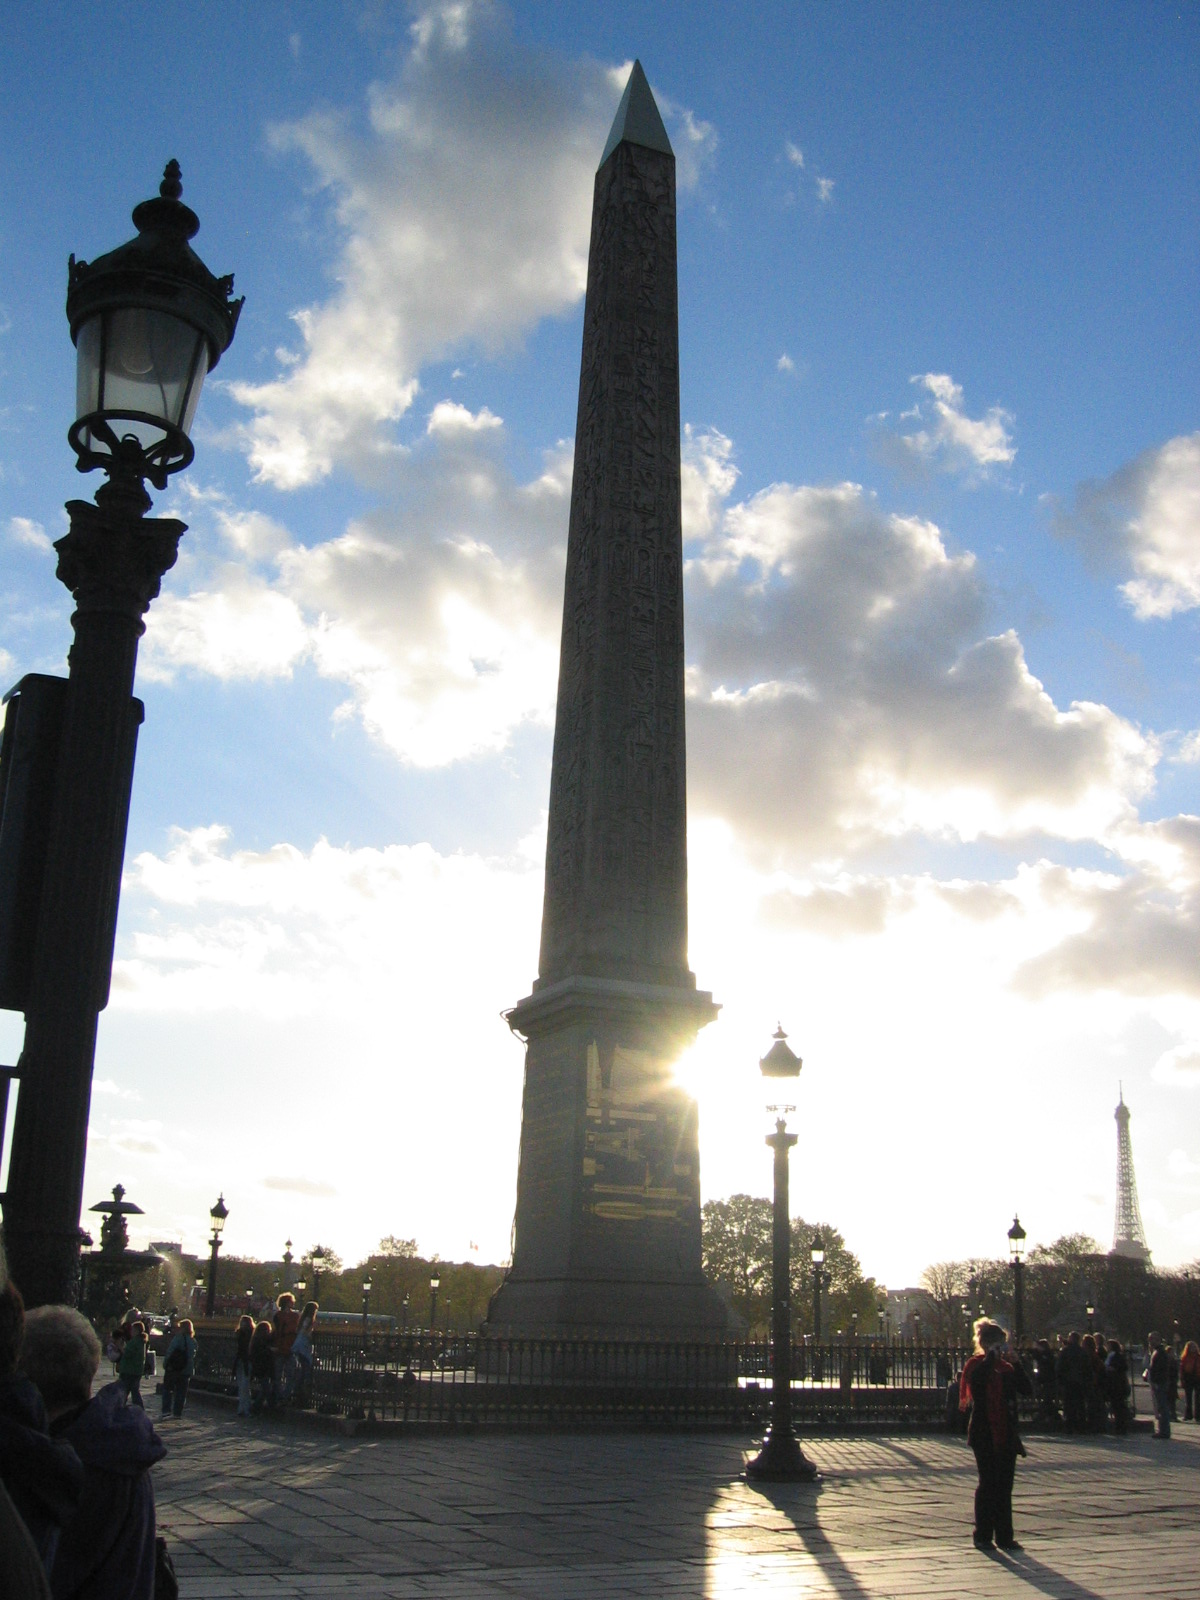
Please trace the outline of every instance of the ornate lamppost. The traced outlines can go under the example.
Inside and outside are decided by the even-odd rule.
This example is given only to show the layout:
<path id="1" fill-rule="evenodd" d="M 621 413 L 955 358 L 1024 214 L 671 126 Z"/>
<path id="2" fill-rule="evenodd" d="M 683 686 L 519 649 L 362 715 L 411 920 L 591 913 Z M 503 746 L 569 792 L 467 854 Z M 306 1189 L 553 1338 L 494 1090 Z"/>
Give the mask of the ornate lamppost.
<path id="1" fill-rule="evenodd" d="M 431 1333 L 434 1328 L 436 1319 L 437 1297 L 440 1284 L 440 1276 L 435 1272 L 430 1278 L 430 1307 L 429 1326 Z"/>
<path id="2" fill-rule="evenodd" d="M 805 1456 L 793 1431 L 791 1400 L 791 1296 L 790 1275 L 789 1154 L 798 1137 L 787 1131 L 785 1115 L 792 1105 L 769 1108 L 779 1112 L 774 1132 L 765 1138 L 774 1153 L 772 1292 L 772 1387 L 771 1422 L 760 1453 L 745 1468 L 748 1478 L 814 1480 L 818 1475 L 815 1465 Z M 785 1032 L 778 1026 L 771 1049 L 759 1062 L 761 1074 L 769 1081 L 797 1079 L 803 1063 L 787 1045 Z"/>
<path id="3" fill-rule="evenodd" d="M 363 1295 L 362 1312 L 362 1337 L 365 1350 L 368 1335 L 369 1321 L 369 1304 L 372 1285 L 372 1281 L 369 1276 L 364 1279 L 362 1286 Z"/>
<path id="4" fill-rule="evenodd" d="M 200 223 L 181 199 L 180 168 L 171 161 L 158 194 L 133 210 L 138 237 L 90 263 L 71 259 L 66 310 L 77 351 L 77 416 L 68 433 L 81 472 L 101 468 L 108 477 L 92 501 L 69 501 L 70 529 L 57 543 L 57 575 L 76 600 L 67 679 L 28 674 L 8 701 L 1 856 L 6 864 L 0 890 L 16 920 L 0 956 L 0 1005 L 26 1013 L 4 1221 L 9 1266 L 29 1305 L 76 1302 L 79 1270 L 79 1220 L 98 1015 L 107 1004 L 137 735 L 144 708 L 132 695 L 142 620 L 176 554 L 185 525 L 174 518 L 150 518 L 146 480 L 159 489 L 194 457 L 189 435 L 203 381 L 233 339 L 242 301 L 231 300 L 233 280 L 212 275 L 188 244 Z"/>
<path id="5" fill-rule="evenodd" d="M 1014 1339 L 1018 1344 L 1024 1337 L 1024 1292 L 1023 1273 L 1024 1269 L 1023 1256 L 1027 1234 L 1020 1223 L 1018 1215 L 1014 1215 L 1013 1223 L 1007 1233 L 1013 1274 L 1013 1305 Z"/>
<path id="6" fill-rule="evenodd" d="M 403 1331 L 407 1331 L 410 1300 L 409 1292 L 405 1292 L 402 1301 L 402 1327 Z"/>
<path id="7" fill-rule="evenodd" d="M 822 1291 L 825 1286 L 825 1249 L 823 1237 L 819 1231 L 813 1234 L 810 1250 L 813 1284 L 813 1336 L 814 1346 L 820 1346 L 822 1334 Z"/>
<path id="8" fill-rule="evenodd" d="M 1095 1314 L 1095 1307 L 1092 1302 L 1088 1302 L 1085 1309 L 1087 1321 L 1087 1330 L 1089 1334 L 1094 1334 Z"/>
<path id="9" fill-rule="evenodd" d="M 218 1259 L 222 1232 L 229 1213 L 221 1194 L 210 1212 L 212 1230 L 206 1309 L 206 1316 L 209 1320 L 214 1316 L 217 1279 Z"/>

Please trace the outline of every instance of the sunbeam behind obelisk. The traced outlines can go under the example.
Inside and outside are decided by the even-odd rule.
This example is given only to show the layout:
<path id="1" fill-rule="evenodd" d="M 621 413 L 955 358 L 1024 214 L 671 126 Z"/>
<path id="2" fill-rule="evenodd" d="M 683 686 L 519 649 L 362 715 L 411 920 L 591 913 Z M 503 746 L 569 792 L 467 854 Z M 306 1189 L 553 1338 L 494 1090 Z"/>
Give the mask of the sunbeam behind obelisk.
<path id="1" fill-rule="evenodd" d="M 635 63 L 595 177 L 551 786 L 539 978 L 507 1018 L 527 1048 L 512 1268 L 489 1308 L 488 1330 L 509 1335 L 711 1337 L 726 1331 L 727 1310 L 702 1275 L 697 1111 L 673 1076 L 673 1065 L 718 1008 L 688 970 L 680 439 L 674 155 L 641 66 Z"/>

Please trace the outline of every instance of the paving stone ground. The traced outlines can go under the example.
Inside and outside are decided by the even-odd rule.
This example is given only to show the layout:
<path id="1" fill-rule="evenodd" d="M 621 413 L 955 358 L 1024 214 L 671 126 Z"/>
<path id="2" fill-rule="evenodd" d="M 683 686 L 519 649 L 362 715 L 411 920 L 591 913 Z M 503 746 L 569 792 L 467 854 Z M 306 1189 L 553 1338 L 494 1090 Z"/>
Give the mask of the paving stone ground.
<path id="1" fill-rule="evenodd" d="M 294 1596 L 461 1600 L 567 1600 L 787 1595 L 802 1600 L 828 1596 L 1080 1600 L 1199 1600 L 1200 1550 L 1197 1513 L 1200 1426 L 1180 1423 L 1170 1443 L 1147 1437 L 1030 1438 L 1030 1457 L 1019 1464 L 1014 1512 L 1023 1554 L 982 1556 L 969 1543 L 973 1461 L 964 1441 L 944 1436 L 817 1438 L 805 1444 L 823 1474 L 820 1484 L 753 1488 L 740 1477 L 750 1442 L 730 1435 L 507 1434 L 370 1439 L 318 1435 L 266 1421 L 243 1421 L 197 1403 L 182 1420 L 162 1425 L 171 1452 L 155 1472 L 160 1522 L 176 1560 L 184 1600 L 284 1600 Z"/>

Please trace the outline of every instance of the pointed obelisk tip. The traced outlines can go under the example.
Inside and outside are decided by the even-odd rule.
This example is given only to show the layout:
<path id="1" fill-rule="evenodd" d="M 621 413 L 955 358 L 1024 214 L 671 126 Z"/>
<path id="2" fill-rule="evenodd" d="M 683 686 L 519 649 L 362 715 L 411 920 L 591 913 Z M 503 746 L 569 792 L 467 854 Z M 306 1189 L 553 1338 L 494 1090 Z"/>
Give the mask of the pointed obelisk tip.
<path id="1" fill-rule="evenodd" d="M 672 149 L 659 111 L 640 62 L 635 60 L 599 164 L 601 168 L 621 143 L 628 142 L 673 155 Z"/>

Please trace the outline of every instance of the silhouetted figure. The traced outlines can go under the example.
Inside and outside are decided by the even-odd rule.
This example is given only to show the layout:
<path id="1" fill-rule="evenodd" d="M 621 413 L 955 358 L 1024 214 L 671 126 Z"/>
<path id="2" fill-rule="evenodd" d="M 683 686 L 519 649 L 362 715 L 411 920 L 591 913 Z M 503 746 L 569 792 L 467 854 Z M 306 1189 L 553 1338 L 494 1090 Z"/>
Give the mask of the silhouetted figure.
<path id="1" fill-rule="evenodd" d="M 1030 1381 L 1021 1366 L 1004 1359 L 1008 1333 L 998 1324 L 982 1318 L 974 1324 L 975 1352 L 965 1364 L 960 1382 L 960 1409 L 969 1412 L 968 1439 L 976 1459 L 979 1479 L 975 1494 L 973 1540 L 977 1548 L 990 1549 L 994 1543 L 1007 1550 L 1021 1549 L 1013 1534 L 1012 1497 L 1016 1457 L 1025 1454 L 1018 1432 L 1018 1394 L 1032 1394 Z"/>
<path id="2" fill-rule="evenodd" d="M 1170 1367 L 1167 1351 L 1158 1333 L 1152 1331 L 1148 1336 L 1149 1359 L 1144 1374 L 1149 1383 L 1155 1420 L 1155 1437 L 1169 1440 L 1171 1433 L 1171 1411 L 1169 1395 Z"/>
<path id="3" fill-rule="evenodd" d="M 28 1313 L 20 1365 L 43 1395 L 53 1436 L 70 1443 L 84 1466 L 84 1488 L 78 1509 L 63 1528 L 50 1577 L 55 1600 L 153 1600 L 156 1564 L 154 1495 L 150 1469 L 166 1452 L 145 1411 L 128 1403 L 122 1384 L 111 1382 L 92 1396 L 92 1385 L 100 1360 L 100 1345 L 89 1323 L 78 1312 L 66 1306 L 45 1306 Z"/>
<path id="4" fill-rule="evenodd" d="M 1043 1337 L 1038 1340 L 1034 1348 L 1033 1357 L 1036 1391 L 1038 1406 L 1038 1417 L 1040 1421 L 1057 1423 L 1059 1419 L 1055 1355 L 1047 1339 Z"/>
<path id="5" fill-rule="evenodd" d="M 250 1358 L 252 1393 L 252 1411 L 257 1414 L 264 1409 L 273 1409 L 276 1400 L 275 1379 L 275 1356 L 273 1346 L 273 1329 L 271 1323 L 261 1319 L 255 1327 L 250 1344 Z"/>
<path id="6" fill-rule="evenodd" d="M 16 1368 L 24 1335 L 25 1314 L 21 1296 L 11 1281 L 0 1292 L 0 1479 L 24 1523 L 47 1573 L 52 1565 L 61 1528 L 75 1511 L 83 1488 L 83 1468 L 71 1446 L 49 1437 L 47 1410 L 35 1385 Z"/>
<path id="7" fill-rule="evenodd" d="M 1104 1341 L 1096 1339 L 1091 1333 L 1083 1336 L 1081 1344 L 1087 1358 L 1087 1381 L 1085 1399 L 1086 1426 L 1089 1432 L 1104 1432 L 1106 1420 L 1106 1387 L 1102 1353 Z"/>
<path id="8" fill-rule="evenodd" d="M 1112 1411 L 1115 1432 L 1122 1434 L 1128 1431 L 1130 1419 L 1130 1384 L 1128 1359 L 1119 1341 L 1113 1338 L 1109 1343 L 1105 1366 L 1108 1401 Z"/>
<path id="9" fill-rule="evenodd" d="M 251 1354 L 251 1344 L 255 1328 L 254 1319 L 248 1315 L 243 1315 L 238 1323 L 237 1339 L 232 1371 L 237 1387 L 238 1397 L 237 1416 L 250 1416 L 251 1406 L 251 1381 L 252 1377 Z"/>
<path id="10" fill-rule="evenodd" d="M 1079 1333 L 1073 1330 L 1059 1354 L 1056 1366 L 1056 1375 L 1063 1408 L 1064 1425 L 1067 1432 L 1082 1432 L 1086 1424 L 1087 1394 L 1091 1373 L 1089 1357 L 1083 1347 Z"/>
<path id="11" fill-rule="evenodd" d="M 283 1397 L 285 1401 L 294 1399 L 301 1406 L 307 1404 L 311 1394 L 311 1382 L 314 1362 L 313 1341 L 319 1305 L 314 1301 L 305 1304 L 300 1314 L 298 1325 L 291 1351 L 291 1370 Z"/>

